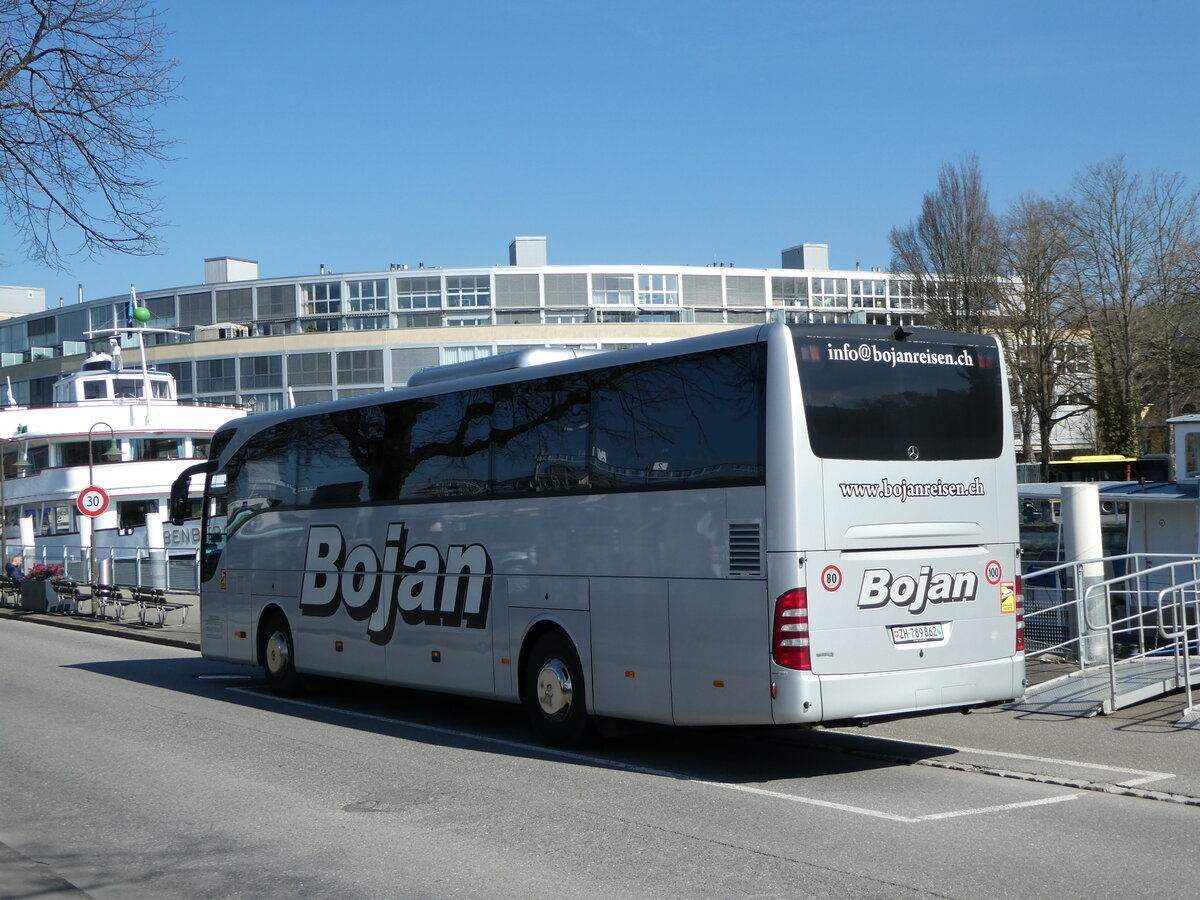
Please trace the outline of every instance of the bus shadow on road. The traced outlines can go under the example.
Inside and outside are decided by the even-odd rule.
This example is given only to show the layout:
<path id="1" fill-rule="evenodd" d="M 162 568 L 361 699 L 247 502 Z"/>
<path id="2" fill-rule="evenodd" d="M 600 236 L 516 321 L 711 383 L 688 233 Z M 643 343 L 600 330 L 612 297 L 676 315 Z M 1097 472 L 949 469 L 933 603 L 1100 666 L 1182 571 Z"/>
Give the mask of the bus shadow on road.
<path id="1" fill-rule="evenodd" d="M 311 722 L 435 746 L 571 764 L 635 770 L 650 775 L 743 784 L 836 776 L 903 766 L 933 755 L 953 755 L 953 749 L 798 727 L 674 727 L 617 720 L 599 720 L 600 740 L 580 749 L 562 750 L 543 746 L 531 735 L 524 711 L 519 705 L 427 691 L 326 678 L 308 678 L 304 694 L 295 698 L 278 698 L 267 688 L 258 670 L 189 656 L 82 663 L 69 668 Z"/>

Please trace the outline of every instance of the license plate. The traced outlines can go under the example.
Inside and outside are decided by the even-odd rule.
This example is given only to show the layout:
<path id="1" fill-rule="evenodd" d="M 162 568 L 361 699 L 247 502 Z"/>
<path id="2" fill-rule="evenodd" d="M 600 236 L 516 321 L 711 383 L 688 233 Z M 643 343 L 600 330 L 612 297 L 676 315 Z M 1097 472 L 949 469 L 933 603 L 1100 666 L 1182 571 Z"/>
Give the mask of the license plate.
<path id="1" fill-rule="evenodd" d="M 892 639 L 895 644 L 935 641 L 944 639 L 943 627 L 941 623 L 933 623 L 905 626 L 894 626 L 890 628 Z"/>

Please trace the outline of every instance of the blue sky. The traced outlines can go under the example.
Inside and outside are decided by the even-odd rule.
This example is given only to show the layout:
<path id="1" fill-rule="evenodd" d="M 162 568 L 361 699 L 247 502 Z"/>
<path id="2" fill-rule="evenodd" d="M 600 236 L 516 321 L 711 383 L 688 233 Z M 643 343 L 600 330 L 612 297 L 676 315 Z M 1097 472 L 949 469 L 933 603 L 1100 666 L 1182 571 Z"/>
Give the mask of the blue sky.
<path id="1" fill-rule="evenodd" d="M 1180 172 L 1200 190 L 1200 68 L 1196 61 L 1200 3 L 1145 0 L 1136 6 L 1103 0 L 1009 0 L 1005 2 L 706 0 L 421 0 L 324 0 L 178 0 L 164 14 L 182 83 L 178 99 L 156 119 L 177 142 L 174 161 L 155 170 L 167 222 L 162 256 L 80 259 L 59 273 L 23 261 L 18 238 L 0 222 L 0 283 L 45 287 L 48 305 L 73 301 L 80 281 L 87 299 L 202 282 L 204 258 L 227 255 L 258 260 L 262 277 L 385 269 L 392 262 L 447 266 L 503 264 L 514 235 L 547 235 L 550 263 L 779 265 L 779 250 L 803 242 L 828 242 L 833 267 L 889 266 L 888 229 L 913 221 L 942 164 L 976 153 L 998 214 L 1022 193 L 1060 195 L 1085 167 L 1124 153 L 1132 170 Z"/>

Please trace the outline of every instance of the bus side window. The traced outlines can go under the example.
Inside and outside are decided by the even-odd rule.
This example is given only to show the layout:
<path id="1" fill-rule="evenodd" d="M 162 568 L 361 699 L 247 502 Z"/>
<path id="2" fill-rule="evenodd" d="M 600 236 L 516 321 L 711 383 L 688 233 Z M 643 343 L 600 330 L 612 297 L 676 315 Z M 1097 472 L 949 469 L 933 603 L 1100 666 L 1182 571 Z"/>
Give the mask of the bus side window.
<path id="1" fill-rule="evenodd" d="M 397 455 L 405 473 L 399 492 L 402 498 L 472 496 L 490 493 L 490 455 L 489 436 L 492 413 L 491 393 L 487 389 L 446 394 L 422 399 L 411 404 L 418 410 L 412 424 L 411 437 L 406 452 Z"/>
<path id="2" fill-rule="evenodd" d="M 580 377 L 569 377 L 520 382 L 498 389 L 491 434 L 493 491 L 498 495 L 589 490 L 588 455 L 588 390 Z"/>

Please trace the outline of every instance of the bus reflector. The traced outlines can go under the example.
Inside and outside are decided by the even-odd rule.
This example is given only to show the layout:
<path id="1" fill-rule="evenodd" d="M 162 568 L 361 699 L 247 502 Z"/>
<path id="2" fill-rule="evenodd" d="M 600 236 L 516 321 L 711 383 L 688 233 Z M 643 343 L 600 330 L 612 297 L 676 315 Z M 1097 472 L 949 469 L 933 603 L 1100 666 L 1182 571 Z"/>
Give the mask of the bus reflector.
<path id="1" fill-rule="evenodd" d="M 1015 645 L 1015 652 L 1023 652 L 1025 649 L 1025 629 L 1023 605 L 1023 596 L 1022 581 L 1020 576 L 1016 576 L 1015 583 L 1016 640 Z"/>
<path id="2" fill-rule="evenodd" d="M 811 660 L 809 642 L 809 630 L 806 589 L 799 588 L 789 591 L 777 598 L 775 605 L 772 639 L 773 656 L 777 664 L 791 669 L 811 670 Z"/>

